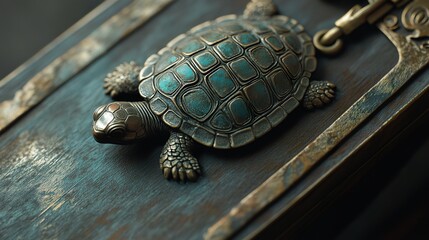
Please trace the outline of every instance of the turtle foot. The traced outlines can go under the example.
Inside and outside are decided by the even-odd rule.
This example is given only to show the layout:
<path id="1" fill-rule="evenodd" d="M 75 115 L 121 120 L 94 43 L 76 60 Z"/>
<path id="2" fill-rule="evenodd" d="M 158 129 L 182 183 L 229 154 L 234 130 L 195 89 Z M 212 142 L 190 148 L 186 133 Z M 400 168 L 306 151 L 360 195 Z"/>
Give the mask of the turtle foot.
<path id="1" fill-rule="evenodd" d="M 192 139 L 188 136 L 182 133 L 172 132 L 170 137 L 163 150 L 160 159 L 160 167 L 163 174 L 166 179 L 172 179 L 176 181 L 182 182 L 191 181 L 196 181 L 201 173 L 198 160 L 188 151 L 192 144 Z"/>
<path id="2" fill-rule="evenodd" d="M 247 17 L 266 17 L 275 15 L 277 12 L 277 8 L 274 3 L 270 0 L 251 0 L 247 5 L 243 15 Z"/>
<path id="3" fill-rule="evenodd" d="M 198 162 L 196 158 L 192 156 L 185 156 L 176 158 L 169 159 L 161 160 L 161 169 L 163 174 L 166 179 L 171 179 L 182 182 L 191 181 L 193 182 L 196 181 L 201 173 Z"/>
<path id="4" fill-rule="evenodd" d="M 114 71 L 108 74 L 104 80 L 104 85 L 105 93 L 111 97 L 115 99 L 122 98 L 132 98 L 138 95 L 138 83 L 139 85 L 138 76 L 140 68 L 135 62 L 130 62 L 128 63 L 124 63 L 117 66 Z"/>
<path id="5" fill-rule="evenodd" d="M 303 102 L 303 106 L 308 109 L 318 108 L 330 103 L 335 96 L 335 90 L 336 86 L 332 83 L 325 81 L 312 81 L 304 96 Z"/>

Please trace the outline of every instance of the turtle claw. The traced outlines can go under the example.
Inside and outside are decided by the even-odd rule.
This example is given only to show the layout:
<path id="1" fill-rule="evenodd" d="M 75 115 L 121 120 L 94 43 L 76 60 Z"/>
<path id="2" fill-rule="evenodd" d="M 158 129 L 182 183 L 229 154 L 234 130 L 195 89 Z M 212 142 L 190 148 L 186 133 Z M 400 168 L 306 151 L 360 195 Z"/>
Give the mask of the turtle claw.
<path id="1" fill-rule="evenodd" d="M 178 173 L 179 177 L 181 182 L 185 182 L 186 178 L 186 175 L 184 170 L 182 169 L 180 169 Z"/>
<path id="2" fill-rule="evenodd" d="M 171 173 L 173 178 L 173 179 L 177 181 L 178 179 L 177 171 L 177 167 L 175 165 L 172 169 Z"/>
<path id="3" fill-rule="evenodd" d="M 163 174 L 166 179 L 172 179 L 179 182 L 196 181 L 201 173 L 198 161 L 189 151 L 192 144 L 192 139 L 188 136 L 182 133 L 176 132 L 172 132 L 168 140 L 163 149 L 162 153 L 160 157 L 160 167 Z"/>
<path id="4" fill-rule="evenodd" d="M 169 180 L 172 179 L 179 182 L 187 182 L 185 181 L 195 182 L 198 178 L 199 174 L 197 173 L 200 171 L 192 170 L 185 170 L 182 168 L 178 170 L 177 169 L 175 166 L 173 169 L 166 167 L 168 168 L 163 168 L 162 171 L 165 179 Z"/>
<path id="5" fill-rule="evenodd" d="M 197 160 L 197 159 L 192 156 L 188 156 L 190 157 L 173 160 L 164 159 L 161 158 L 161 165 L 160 163 L 161 170 L 165 178 L 169 180 L 172 179 L 179 182 L 188 182 L 186 181 L 195 182 L 198 178 L 201 173 Z M 171 163 L 177 163 L 174 165 Z"/>
<path id="6" fill-rule="evenodd" d="M 118 96 L 118 92 L 117 91 L 112 89 L 113 88 L 107 87 L 105 89 L 105 94 L 111 96 L 109 97 L 116 98 Z"/>
<path id="7" fill-rule="evenodd" d="M 138 90 L 138 75 L 140 67 L 133 62 L 128 63 L 124 63 L 116 67 L 114 71 L 108 74 L 104 80 L 103 88 L 105 89 L 105 93 L 111 97 L 116 98 L 120 96 L 132 96 L 137 94 Z"/>
<path id="8" fill-rule="evenodd" d="M 164 177 L 164 178 L 169 179 L 170 179 L 171 175 L 171 168 L 165 167 L 167 168 L 162 168 L 163 173 Z"/>

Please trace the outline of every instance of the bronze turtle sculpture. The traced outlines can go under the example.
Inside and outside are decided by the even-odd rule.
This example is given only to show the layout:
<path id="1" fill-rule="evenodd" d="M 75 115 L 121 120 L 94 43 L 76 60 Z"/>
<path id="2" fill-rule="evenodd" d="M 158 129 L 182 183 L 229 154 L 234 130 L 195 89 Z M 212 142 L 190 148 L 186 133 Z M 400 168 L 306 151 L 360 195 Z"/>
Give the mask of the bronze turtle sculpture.
<path id="1" fill-rule="evenodd" d="M 165 178 L 180 181 L 195 181 L 201 173 L 198 161 L 191 153 L 191 146 L 196 142 L 206 146 L 221 149 L 236 148 L 250 143 L 259 138 L 279 124 L 301 103 L 305 108 L 310 109 L 329 103 L 334 96 L 334 84 L 324 81 L 310 81 L 311 74 L 316 68 L 315 50 L 309 36 L 297 21 L 285 16 L 274 15 L 275 9 L 271 2 L 251 1 L 242 16 L 229 15 L 199 25 L 169 42 L 166 47 L 149 57 L 142 69 L 133 62 L 119 65 L 105 80 L 106 93 L 113 97 L 131 98 L 137 94 L 141 101 L 115 102 L 97 108 L 93 116 L 93 135 L 98 142 L 122 144 L 132 142 L 136 140 L 155 136 L 162 132 L 170 132 L 170 136 L 162 151 L 160 158 L 160 166 Z"/>

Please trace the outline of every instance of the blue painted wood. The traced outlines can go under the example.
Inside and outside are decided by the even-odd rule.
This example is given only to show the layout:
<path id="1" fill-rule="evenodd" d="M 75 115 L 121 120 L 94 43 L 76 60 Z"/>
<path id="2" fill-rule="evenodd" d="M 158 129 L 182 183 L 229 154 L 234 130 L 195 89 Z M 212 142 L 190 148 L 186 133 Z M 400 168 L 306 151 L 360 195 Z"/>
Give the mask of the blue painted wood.
<path id="1" fill-rule="evenodd" d="M 54 60 L 63 54 L 70 48 L 87 36 L 96 28 L 116 13 L 120 9 L 129 4 L 131 0 L 121 0 L 111 3 L 107 2 L 103 5 L 107 8 L 99 14 L 86 19 L 87 23 L 80 26 L 72 26 L 73 30 L 65 32 L 39 52 L 16 70 L 9 75 L 2 79 L 0 79 L 1 94 L 0 95 L 0 102 L 13 98 L 15 92 L 19 90 L 27 82 L 22 79 L 28 79 L 32 77 Z"/>
<path id="2" fill-rule="evenodd" d="M 99 145 L 91 137 L 91 117 L 95 107 L 111 101 L 103 94 L 102 80 L 107 72 L 123 61 L 135 60 L 140 63 L 167 43 L 170 39 L 200 23 L 226 14 L 241 13 L 247 0 L 200 1 L 182 0 L 177 1 L 51 95 L 10 129 L 0 136 L 0 237 L 5 239 L 26 238 L 105 238 L 201 239 L 205 231 L 244 197 L 273 173 L 320 133 L 391 68 L 395 62 L 395 51 L 381 34 L 372 28 L 366 28 L 367 33 L 360 32 L 359 41 L 348 40 L 346 52 L 335 59 L 322 57 L 314 79 L 323 80 L 327 78 L 337 84 L 339 90 L 336 102 L 323 110 L 308 112 L 299 109 L 273 131 L 249 146 L 227 151 L 198 148 L 197 156 L 200 160 L 204 173 L 197 183 L 181 184 L 164 180 L 159 169 L 158 158 L 165 139 L 146 142 L 132 146 Z M 277 1 L 281 13 L 296 18 L 313 34 L 318 30 L 329 26 L 343 10 L 328 5 L 323 1 L 310 1 L 314 6 L 310 8 L 307 1 L 283 1 Z"/>

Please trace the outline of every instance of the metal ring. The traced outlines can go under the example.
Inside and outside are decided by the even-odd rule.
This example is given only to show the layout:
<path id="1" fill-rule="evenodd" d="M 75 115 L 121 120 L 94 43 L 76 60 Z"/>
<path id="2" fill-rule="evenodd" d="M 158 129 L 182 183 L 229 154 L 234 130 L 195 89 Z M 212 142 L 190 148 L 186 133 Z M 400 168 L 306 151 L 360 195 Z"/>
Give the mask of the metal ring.
<path id="1" fill-rule="evenodd" d="M 343 42 L 341 39 L 337 39 L 334 43 L 328 46 L 322 44 L 321 40 L 323 37 L 328 31 L 329 30 L 322 30 L 318 32 L 317 32 L 314 37 L 313 39 L 313 43 L 316 48 L 320 51 L 325 54 L 332 55 L 337 53 L 341 50 L 343 46 Z"/>

